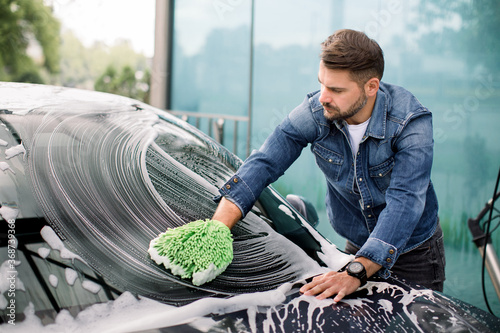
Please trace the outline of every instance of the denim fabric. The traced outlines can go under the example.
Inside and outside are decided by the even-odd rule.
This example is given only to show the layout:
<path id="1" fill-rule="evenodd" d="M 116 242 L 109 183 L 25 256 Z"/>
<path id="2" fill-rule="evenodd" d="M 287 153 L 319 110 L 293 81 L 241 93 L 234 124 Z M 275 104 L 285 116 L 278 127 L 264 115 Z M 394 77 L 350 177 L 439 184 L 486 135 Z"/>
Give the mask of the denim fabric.
<path id="1" fill-rule="evenodd" d="M 445 275 L 445 267 L 446 263 L 442 229 L 438 226 L 433 236 L 415 249 L 401 255 L 391 269 L 392 275 L 399 278 L 415 283 L 430 289 L 442 292 L 444 287 Z M 345 248 L 345 253 L 355 254 L 360 250 L 348 241 Z"/>
<path id="2" fill-rule="evenodd" d="M 411 93 L 400 87 L 381 82 L 369 124 L 360 144 L 357 155 L 353 156 L 345 121 L 328 121 L 323 114 L 323 108 L 319 100 L 319 92 L 310 93 L 301 104 L 292 111 L 266 140 L 260 149 L 251 154 L 233 177 L 219 190 L 220 196 L 224 196 L 238 206 L 244 215 L 250 210 L 264 188 L 279 178 L 299 156 L 304 148 L 309 145 L 319 167 L 323 172 L 327 181 L 326 210 L 330 221 L 336 232 L 360 248 L 357 255 L 365 257 L 383 266 L 379 273 L 383 278 L 390 275 L 389 270 L 401 254 L 416 248 L 432 236 L 437 227 L 438 204 L 430 177 L 433 154 L 432 115 Z"/>

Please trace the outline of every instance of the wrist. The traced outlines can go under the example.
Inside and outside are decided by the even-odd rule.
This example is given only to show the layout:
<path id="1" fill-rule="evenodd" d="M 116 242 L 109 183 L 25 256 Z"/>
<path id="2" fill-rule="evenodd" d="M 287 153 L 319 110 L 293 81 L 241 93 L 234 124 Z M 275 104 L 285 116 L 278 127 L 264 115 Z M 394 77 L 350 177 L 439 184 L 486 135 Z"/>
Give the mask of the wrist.
<path id="1" fill-rule="evenodd" d="M 237 205 L 232 202 L 224 197 L 223 197 L 220 202 L 212 218 L 214 220 L 220 221 L 224 224 L 230 229 L 241 219 L 242 215 L 240 210 Z"/>
<path id="2" fill-rule="evenodd" d="M 366 270 L 367 276 L 368 278 L 372 276 L 379 271 L 382 267 L 382 266 L 372 261 L 365 257 L 358 257 L 354 259 L 354 260 L 362 263 Z"/>

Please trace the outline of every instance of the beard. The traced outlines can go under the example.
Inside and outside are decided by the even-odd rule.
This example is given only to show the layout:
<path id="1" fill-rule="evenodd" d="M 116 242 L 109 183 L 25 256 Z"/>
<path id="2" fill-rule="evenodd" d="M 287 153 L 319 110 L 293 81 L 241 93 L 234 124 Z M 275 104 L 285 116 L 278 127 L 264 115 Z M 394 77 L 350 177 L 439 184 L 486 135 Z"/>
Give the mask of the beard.
<path id="1" fill-rule="evenodd" d="M 365 92 L 361 89 L 361 95 L 347 110 L 343 111 L 339 108 L 328 103 L 322 103 L 324 110 L 324 117 L 328 120 L 332 121 L 339 120 L 345 120 L 352 117 L 358 113 L 367 103 L 368 98 L 366 96 Z"/>

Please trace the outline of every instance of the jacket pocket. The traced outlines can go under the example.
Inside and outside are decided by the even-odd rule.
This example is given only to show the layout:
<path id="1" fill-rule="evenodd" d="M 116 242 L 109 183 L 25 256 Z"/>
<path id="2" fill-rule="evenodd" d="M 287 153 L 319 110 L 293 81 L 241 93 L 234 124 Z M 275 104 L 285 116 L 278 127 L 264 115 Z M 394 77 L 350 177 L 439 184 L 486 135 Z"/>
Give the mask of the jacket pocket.
<path id="1" fill-rule="evenodd" d="M 318 144 L 315 144 L 312 149 L 313 152 L 316 156 L 316 161 L 321 170 L 324 172 L 327 177 L 334 181 L 338 181 L 340 174 L 341 169 L 343 162 L 343 155 L 328 149 Z"/>
<path id="2" fill-rule="evenodd" d="M 394 161 L 393 156 L 386 161 L 373 167 L 369 168 L 369 175 L 372 179 L 380 191 L 385 194 L 386 191 L 390 184 L 391 176 L 394 165 Z"/>

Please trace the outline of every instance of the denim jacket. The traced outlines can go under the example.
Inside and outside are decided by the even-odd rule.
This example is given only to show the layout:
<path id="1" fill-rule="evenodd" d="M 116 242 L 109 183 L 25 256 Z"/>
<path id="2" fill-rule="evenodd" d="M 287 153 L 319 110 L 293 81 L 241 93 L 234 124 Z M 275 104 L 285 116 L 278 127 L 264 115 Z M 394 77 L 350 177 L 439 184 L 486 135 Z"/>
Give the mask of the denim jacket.
<path id="1" fill-rule="evenodd" d="M 372 114 L 366 132 L 361 141 L 357 155 L 353 156 L 346 123 L 342 121 L 328 121 L 323 114 L 323 108 L 319 100 L 319 92 L 310 93 L 301 104 L 292 111 L 266 140 L 260 149 L 252 153 L 230 180 L 218 192 L 237 205 L 245 216 L 266 186 L 278 179 L 299 156 L 303 148 L 309 145 L 319 167 L 325 175 L 327 184 L 326 209 L 328 217 L 335 231 L 361 249 L 356 256 L 363 256 L 383 266 L 377 275 L 387 278 L 390 274 L 389 270 L 400 255 L 417 247 L 432 236 L 437 227 L 438 213 L 437 198 L 430 179 L 433 154 L 432 115 L 411 93 L 400 87 L 381 82 Z"/>

